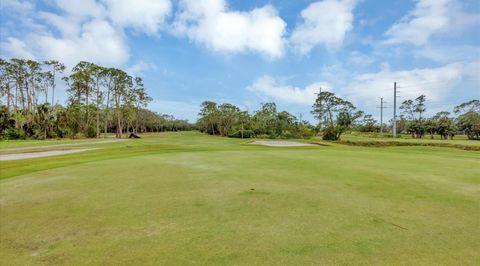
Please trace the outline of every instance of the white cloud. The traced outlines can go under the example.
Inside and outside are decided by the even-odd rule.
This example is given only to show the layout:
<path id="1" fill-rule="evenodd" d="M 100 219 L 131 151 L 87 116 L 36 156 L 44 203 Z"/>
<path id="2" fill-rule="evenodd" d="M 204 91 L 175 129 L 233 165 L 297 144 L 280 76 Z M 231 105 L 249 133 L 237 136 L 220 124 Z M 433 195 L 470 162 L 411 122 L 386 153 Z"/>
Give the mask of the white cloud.
<path id="1" fill-rule="evenodd" d="M 131 27 L 136 29 L 136 30 L 150 34 L 154 34 L 158 32 L 159 28 L 164 22 L 166 18 L 171 12 L 172 6 L 170 0 L 138 0 L 134 1 L 116 0 L 103 0 L 108 7 L 109 16 L 114 23 L 115 24 L 124 27 Z"/>
<path id="2" fill-rule="evenodd" d="M 13 10 L 19 12 L 29 12 L 33 10 L 34 9 L 34 5 L 30 2 L 28 1 L 8 0 L 2 0 L 1 4 L 1 8 L 4 9 Z"/>
<path id="3" fill-rule="evenodd" d="M 341 91 L 348 94 L 351 100 L 355 102 L 360 102 L 364 105 L 369 106 L 373 106 L 378 101 L 378 97 L 383 97 L 386 99 L 392 99 L 389 103 L 393 102 L 393 83 L 397 82 L 399 92 L 400 100 L 411 99 L 415 98 L 422 94 L 426 95 L 427 99 L 438 102 L 444 101 L 452 90 L 464 79 L 474 77 L 474 70 L 478 68 L 479 61 L 468 63 L 454 63 L 435 68 L 429 68 L 395 71 L 384 70 L 380 72 L 363 74 L 354 77 L 349 85 L 341 89 Z"/>
<path id="4" fill-rule="evenodd" d="M 18 39 L 13 37 L 8 37 L 5 42 L 0 43 L 0 46 L 2 51 L 6 51 L 10 56 L 14 58 L 31 59 L 35 59 L 35 57 L 29 50 L 26 43 L 21 40 Z M 4 57 L 3 53 L 1 56 Z"/>
<path id="5" fill-rule="evenodd" d="M 459 62 L 435 68 L 427 68 L 397 71 L 390 71 L 388 67 L 379 72 L 361 74 L 350 77 L 348 83 L 334 88 L 332 84 L 337 83 L 333 80 L 320 81 L 302 88 L 296 87 L 288 85 L 276 78 L 266 75 L 259 78 L 251 85 L 247 89 L 256 93 L 262 98 L 266 100 L 274 100 L 284 103 L 297 104 L 307 106 L 312 105 L 320 87 L 324 90 L 332 91 L 341 97 L 353 102 L 357 106 L 369 112 L 375 113 L 378 102 L 380 97 L 389 102 L 390 106 L 393 102 L 393 83 L 397 82 L 398 89 L 400 97 L 399 102 L 408 99 L 413 99 L 422 94 L 426 95 L 429 101 L 438 102 L 445 102 L 451 92 L 455 90 L 461 82 L 470 79 L 478 80 L 477 84 L 480 82 L 478 74 L 480 70 L 480 61 L 475 61 L 467 63 Z"/>
<path id="6" fill-rule="evenodd" d="M 59 31 L 62 36 L 75 36 L 80 34 L 81 28 L 81 23 L 75 19 L 67 16 L 63 16 L 48 12 L 38 12 L 38 17 L 40 18 L 47 24 Z"/>
<path id="7" fill-rule="evenodd" d="M 152 63 L 148 63 L 142 60 L 140 60 L 126 69 L 126 72 L 133 76 L 138 76 L 143 77 L 145 72 L 152 69 L 157 69 L 156 65 Z"/>
<path id="8" fill-rule="evenodd" d="M 269 100 L 274 100 L 286 103 L 305 105 L 313 105 L 316 96 L 315 94 L 319 92 L 319 88 L 329 90 L 330 86 L 327 82 L 320 82 L 312 84 L 304 88 L 300 88 L 282 84 L 279 80 L 267 75 L 264 75 L 258 79 L 251 85 L 247 89 L 256 93 L 261 97 L 265 97 Z"/>
<path id="9" fill-rule="evenodd" d="M 108 66 L 117 66 L 125 64 L 129 57 L 128 48 L 122 37 L 107 21 L 101 20 L 93 20 L 82 25 L 79 35 L 69 36 L 64 36 L 56 37 L 52 35 L 39 35 L 34 37 L 34 41 L 38 44 L 44 58 L 60 60 L 70 67 L 82 60 L 89 61 Z"/>
<path id="10" fill-rule="evenodd" d="M 408 43 L 419 46 L 427 44 L 434 35 L 442 33 L 448 33 L 460 30 L 468 26 L 480 22 L 480 16 L 477 14 L 469 14 L 461 10 L 459 3 L 455 0 L 417 0 L 415 8 L 411 11 L 398 22 L 393 25 L 385 34 L 387 37 L 386 44 L 393 44 Z"/>
<path id="11" fill-rule="evenodd" d="M 312 48 L 318 45 L 324 45 L 335 48 L 341 46 L 343 42 L 347 32 L 353 28 L 353 19 L 354 21 L 353 10 L 357 1 L 353 0 L 324 0 L 311 4 L 301 12 L 302 22 L 296 26 L 290 38 L 290 40 L 296 48 L 297 51 L 302 54 L 306 54 L 310 52 Z"/>
<path id="12" fill-rule="evenodd" d="M 25 1 L 21 2 L 9 0 L 4 3 L 8 9 L 29 12 L 27 17 L 35 17 L 35 21 L 29 25 L 29 33 L 17 38 L 7 37 L 1 48 L 9 56 L 32 58 L 34 54 L 39 59 L 55 59 L 66 63 L 69 68 L 81 60 L 90 61 L 108 66 L 124 66 L 129 60 L 129 50 L 123 30 L 128 27 L 133 28 L 139 32 L 150 34 L 155 34 L 163 24 L 165 19 L 171 12 L 171 0 L 131 0 L 127 1 L 111 0 L 73 0 L 69 1 L 55 0 L 48 2 L 61 11 L 54 13 L 36 10 L 32 3 Z"/>
<path id="13" fill-rule="evenodd" d="M 370 65 L 376 60 L 370 56 L 365 54 L 358 51 L 352 51 L 349 56 L 348 61 L 353 65 L 361 67 L 365 67 Z"/>
<path id="14" fill-rule="evenodd" d="M 421 58 L 426 58 L 438 62 L 445 63 L 452 62 L 469 60 L 473 57 L 478 59 L 480 56 L 480 46 L 466 45 L 451 46 L 445 45 L 428 45 L 414 51 L 415 56 Z"/>
<path id="15" fill-rule="evenodd" d="M 229 10 L 224 0 L 206 0 L 190 1 L 184 0 L 180 2 L 180 10 L 173 25 L 173 33 L 179 36 L 185 36 L 194 41 L 205 45 L 211 49 L 217 51 L 233 53 L 252 51 L 261 53 L 273 58 L 277 58 L 283 55 L 284 51 L 284 40 L 283 36 L 285 32 L 286 24 L 278 15 L 276 9 L 269 5 L 254 9 L 248 12 L 238 12 Z"/>
<path id="16" fill-rule="evenodd" d="M 92 18 L 100 18 L 104 16 L 106 11 L 103 5 L 101 5 L 95 0 L 71 0 L 67 1 L 63 0 L 55 0 L 56 6 L 65 12 L 70 16 L 83 19 Z"/>

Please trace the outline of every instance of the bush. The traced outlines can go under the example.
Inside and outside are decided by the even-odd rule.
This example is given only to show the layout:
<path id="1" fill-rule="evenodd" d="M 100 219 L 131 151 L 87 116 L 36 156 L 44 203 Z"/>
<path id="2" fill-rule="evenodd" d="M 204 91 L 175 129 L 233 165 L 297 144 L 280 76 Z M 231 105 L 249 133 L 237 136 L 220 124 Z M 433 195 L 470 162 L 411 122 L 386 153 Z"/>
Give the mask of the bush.
<path id="1" fill-rule="evenodd" d="M 307 127 L 301 127 L 299 130 L 300 139 L 301 138 L 308 139 L 315 135 L 315 130 Z"/>
<path id="2" fill-rule="evenodd" d="M 338 129 L 334 127 L 328 127 L 324 129 L 322 137 L 323 140 L 338 140 L 340 134 L 338 134 L 339 129 Z"/>
<path id="3" fill-rule="evenodd" d="M 96 129 L 94 125 L 90 125 L 89 127 L 88 125 L 86 132 L 85 131 L 85 136 L 88 138 L 95 138 L 96 136 Z"/>
<path id="4" fill-rule="evenodd" d="M 251 130 L 244 130 L 243 133 L 243 138 L 252 138 L 254 136 L 254 132 Z M 229 135 L 229 137 L 236 138 L 240 138 L 242 137 L 242 133 L 241 131 L 237 131 Z"/>
<path id="5" fill-rule="evenodd" d="M 46 138 L 45 133 L 45 131 L 40 128 L 37 128 L 37 127 L 33 129 L 33 133 L 32 138 L 40 140 L 44 140 Z"/>
<path id="6" fill-rule="evenodd" d="M 23 129 L 21 128 L 6 128 L 3 134 L 5 139 L 25 139 L 26 137 L 26 135 Z"/>

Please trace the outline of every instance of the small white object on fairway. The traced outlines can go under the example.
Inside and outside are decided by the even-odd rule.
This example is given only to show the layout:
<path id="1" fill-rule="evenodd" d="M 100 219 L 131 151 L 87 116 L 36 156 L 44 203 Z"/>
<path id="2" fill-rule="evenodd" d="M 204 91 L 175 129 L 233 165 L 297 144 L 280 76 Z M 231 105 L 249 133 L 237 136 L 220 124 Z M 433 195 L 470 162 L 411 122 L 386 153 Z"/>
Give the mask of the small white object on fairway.
<path id="1" fill-rule="evenodd" d="M 96 148 L 90 148 L 88 149 L 83 149 L 61 150 L 57 150 L 38 152 L 17 153 L 15 154 L 0 154 L 0 161 L 8 161 L 13 160 L 26 159 L 44 157 L 58 155 L 68 154 L 81 152 L 90 150 L 94 150 Z"/>
<path id="2" fill-rule="evenodd" d="M 250 144 L 254 144 L 267 146 L 278 147 L 292 147 L 311 146 L 318 146 L 318 145 L 306 143 L 292 141 L 272 140 L 258 140 L 250 143 Z"/>

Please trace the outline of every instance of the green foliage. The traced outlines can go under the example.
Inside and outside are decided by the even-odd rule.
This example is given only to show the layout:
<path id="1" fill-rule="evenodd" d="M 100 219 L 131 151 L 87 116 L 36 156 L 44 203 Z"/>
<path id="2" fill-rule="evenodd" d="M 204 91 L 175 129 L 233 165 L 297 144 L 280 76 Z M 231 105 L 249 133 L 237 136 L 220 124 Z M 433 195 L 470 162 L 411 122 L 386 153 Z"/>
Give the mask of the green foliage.
<path id="1" fill-rule="evenodd" d="M 242 111 L 234 105 L 226 103 L 218 105 L 210 100 L 202 103 L 197 124 L 198 129 L 203 132 L 213 135 L 227 136 L 237 138 L 249 138 L 253 137 L 276 138 L 308 138 L 314 135 L 313 127 L 304 121 L 299 121 L 296 117 L 285 111 L 278 112 L 275 103 L 265 103 L 252 115 L 245 111 Z"/>
<path id="2" fill-rule="evenodd" d="M 374 119 L 372 115 L 364 115 L 359 125 L 356 125 L 355 129 L 361 132 L 376 132 L 380 131 L 380 127 L 381 126 L 377 125 L 377 121 Z"/>
<path id="3" fill-rule="evenodd" d="M 3 134 L 3 138 L 12 140 L 13 139 L 26 139 L 26 135 L 24 130 L 21 128 L 8 128 L 4 130 Z"/>
<path id="4" fill-rule="evenodd" d="M 235 138 L 251 138 L 255 136 L 254 131 L 250 129 L 246 129 L 248 130 L 243 130 L 243 132 L 241 131 L 242 130 L 236 131 L 228 136 L 230 137 Z"/>
<path id="5" fill-rule="evenodd" d="M 13 59 L 7 61 L 0 58 L 0 99 L 5 99 L 6 105 L 0 105 L 0 135 L 10 138 L 28 138 L 41 139 L 61 137 L 86 137 L 91 138 L 100 136 L 100 128 L 104 128 L 104 133 L 111 132 L 117 132 L 117 137 L 121 137 L 123 131 L 135 132 L 191 130 L 192 126 L 186 121 L 176 119 L 172 117 L 154 113 L 145 109 L 148 103 L 152 100 L 147 93 L 141 78 L 128 75 L 124 70 L 103 67 L 90 62 L 81 61 L 73 67 L 69 75 L 61 78 L 67 83 L 68 103 L 66 107 L 55 104 L 54 96 L 56 84 L 56 78 L 65 70 L 65 66 L 60 62 L 51 60 L 41 63 L 31 60 Z M 51 92 L 51 102 L 49 102 L 49 92 Z M 10 128 L 6 134 L 4 131 Z"/>
<path id="6" fill-rule="evenodd" d="M 326 127 L 322 132 L 322 139 L 332 141 L 339 140 L 341 133 L 339 128 L 332 126 L 328 126 L 330 127 Z"/>
<path id="7" fill-rule="evenodd" d="M 457 119 L 457 124 L 458 130 L 462 131 L 467 135 L 470 140 L 480 140 L 480 100 L 472 100 L 462 103 L 454 108 L 454 112 L 457 114 L 460 114 Z"/>
<path id="8" fill-rule="evenodd" d="M 469 139 L 474 140 L 480 140 L 480 113 L 476 112 L 467 112 L 467 113 L 460 115 L 457 119 L 458 130 L 465 132 Z"/>
<path id="9" fill-rule="evenodd" d="M 336 140 L 340 139 L 342 133 L 349 129 L 355 122 L 358 119 L 364 115 L 364 111 L 357 111 L 355 106 L 352 103 L 337 96 L 333 93 L 324 90 L 323 92 L 319 93 L 313 107 L 312 113 L 319 121 L 319 129 L 323 130 L 322 135 L 325 140 Z"/>

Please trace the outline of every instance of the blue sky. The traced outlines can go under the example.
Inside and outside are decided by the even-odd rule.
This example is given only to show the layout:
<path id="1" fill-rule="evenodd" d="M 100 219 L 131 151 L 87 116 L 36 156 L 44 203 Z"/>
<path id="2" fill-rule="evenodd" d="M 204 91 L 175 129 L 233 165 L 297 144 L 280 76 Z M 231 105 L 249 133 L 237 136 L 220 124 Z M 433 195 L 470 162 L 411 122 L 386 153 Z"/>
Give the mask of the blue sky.
<path id="1" fill-rule="evenodd" d="M 401 101 L 423 94 L 427 96 L 429 113 L 450 109 L 461 101 L 480 97 L 480 2 L 476 0 L 392 0 L 388 1 L 368 0 L 330 0 L 314 1 L 260 0 L 256 1 L 226 0 L 59 0 L 29 1 L 1 0 L 0 53 L 2 58 L 33 58 L 37 60 L 54 59 L 62 61 L 70 67 L 81 60 L 127 69 L 129 73 L 143 77 L 147 88 L 154 101 L 149 105 L 152 110 L 195 121 L 201 101 L 230 102 L 250 111 L 256 110 L 262 102 L 275 101 L 279 108 L 313 121 L 310 111 L 315 95 L 319 88 L 332 91 L 351 101 L 359 108 L 378 117 L 380 96 L 384 98 L 388 107 L 393 105 L 393 81 L 399 82 Z M 392 110 L 387 108 L 385 120 L 391 118 Z"/>

